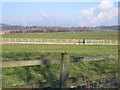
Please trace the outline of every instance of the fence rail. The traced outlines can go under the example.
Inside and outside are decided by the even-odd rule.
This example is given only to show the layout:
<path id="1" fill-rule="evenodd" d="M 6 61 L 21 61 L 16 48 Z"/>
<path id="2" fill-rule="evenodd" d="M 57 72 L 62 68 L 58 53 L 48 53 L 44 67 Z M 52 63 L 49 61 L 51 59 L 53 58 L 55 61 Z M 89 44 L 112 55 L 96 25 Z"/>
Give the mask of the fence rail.
<path id="1" fill-rule="evenodd" d="M 3 67 L 4 68 L 8 67 L 12 67 L 27 66 L 38 65 L 49 64 L 49 65 L 53 64 L 57 64 L 61 63 L 56 60 L 51 60 L 47 59 L 45 60 L 29 60 L 15 61 L 8 61 L 0 63 L 0 68 Z M 108 56 L 98 56 L 92 57 L 94 56 L 88 57 L 77 57 L 70 59 L 69 57 L 69 61 L 72 62 L 78 62 L 93 61 L 108 60 L 118 59 L 116 58 L 119 56 L 115 55 L 110 55 Z"/>
<path id="2" fill-rule="evenodd" d="M 81 62 L 88 61 L 92 61 L 107 60 L 113 60 L 117 58 L 118 56 L 117 55 L 103 56 L 89 57 L 83 57 L 71 58 L 71 56 L 70 55 L 66 53 L 62 53 L 61 56 L 61 65 L 60 80 L 60 86 L 59 84 L 60 88 L 66 88 L 67 86 L 67 82 L 69 74 L 70 61 L 71 62 L 80 62 L 83 61 Z M 0 63 L 0 68 L 3 67 L 4 68 L 8 67 L 12 67 L 27 66 L 35 65 L 50 64 L 58 64 L 58 61 L 56 60 L 27 60 L 25 61 L 19 61 L 5 62 Z"/>
<path id="3" fill-rule="evenodd" d="M 74 39 L 46 39 L 32 38 L 1 38 L 0 42 L 2 43 L 0 44 L 79 44 L 94 45 L 118 45 L 118 40 L 85 40 L 85 42 L 81 39 L 82 40 Z"/>

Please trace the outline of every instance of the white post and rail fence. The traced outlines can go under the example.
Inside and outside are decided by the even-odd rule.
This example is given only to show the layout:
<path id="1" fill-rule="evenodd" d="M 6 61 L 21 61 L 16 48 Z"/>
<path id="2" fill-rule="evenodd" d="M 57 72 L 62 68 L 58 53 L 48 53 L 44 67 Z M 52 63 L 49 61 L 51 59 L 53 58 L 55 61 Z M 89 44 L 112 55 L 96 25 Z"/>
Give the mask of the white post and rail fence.
<path id="1" fill-rule="evenodd" d="M 86 39 L 87 40 L 83 39 L 79 39 L 81 40 L 75 39 L 45 39 L 39 38 L 41 39 L 37 38 L 1 38 L 0 43 L 3 44 L 79 44 L 94 45 L 118 45 L 118 40 L 88 40 Z"/>

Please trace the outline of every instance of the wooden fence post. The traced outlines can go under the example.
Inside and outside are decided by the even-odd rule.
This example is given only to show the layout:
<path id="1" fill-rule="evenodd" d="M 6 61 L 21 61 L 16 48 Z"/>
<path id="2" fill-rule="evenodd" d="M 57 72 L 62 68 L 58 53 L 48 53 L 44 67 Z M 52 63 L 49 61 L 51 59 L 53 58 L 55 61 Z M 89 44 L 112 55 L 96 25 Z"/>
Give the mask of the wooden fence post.
<path id="1" fill-rule="evenodd" d="M 75 44 L 75 39 L 74 40 L 73 38 L 72 43 Z"/>
<path id="2" fill-rule="evenodd" d="M 15 37 L 15 41 L 16 43 L 16 39 Z"/>
<path id="3" fill-rule="evenodd" d="M 34 43 L 36 43 L 36 39 L 34 39 Z"/>
<path id="4" fill-rule="evenodd" d="M 99 40 L 97 40 L 98 44 L 99 46 Z"/>
<path id="5" fill-rule="evenodd" d="M 93 42 L 95 41 L 92 40 L 92 44 L 95 44 Z"/>
<path id="6" fill-rule="evenodd" d="M 55 44 L 55 40 L 54 38 L 54 42 Z"/>
<path id="7" fill-rule="evenodd" d="M 74 40 L 74 45 L 75 43 L 75 38 Z"/>
<path id="8" fill-rule="evenodd" d="M 41 42 L 42 44 L 42 40 L 41 38 Z"/>
<path id="9" fill-rule="evenodd" d="M 28 37 L 28 41 L 29 43 L 29 39 Z"/>
<path id="10" fill-rule="evenodd" d="M 112 42 L 110 39 L 110 44 L 111 46 Z"/>
<path id="11" fill-rule="evenodd" d="M 85 40 L 85 44 L 87 44 L 87 40 Z"/>
<path id="12" fill-rule="evenodd" d="M 47 43 L 49 43 L 49 39 L 47 39 Z"/>
<path id="13" fill-rule="evenodd" d="M 67 88 L 67 80 L 69 75 L 70 61 L 70 56 L 68 54 L 64 53 L 62 53 L 61 56 L 62 61 L 61 62 L 62 65 L 61 66 L 60 79 L 60 88 Z"/>
<path id="14" fill-rule="evenodd" d="M 9 44 L 11 40 L 10 39 L 9 37 Z"/>
<path id="15" fill-rule="evenodd" d="M 67 38 L 66 43 L 68 43 L 68 39 Z"/>
<path id="16" fill-rule="evenodd" d="M 23 38 L 21 38 L 21 42 L 23 42 Z"/>
<path id="17" fill-rule="evenodd" d="M 118 43 L 116 39 L 116 41 L 116 46 Z"/>
<path id="18" fill-rule="evenodd" d="M 61 43 L 61 38 L 60 40 L 60 45 Z"/>

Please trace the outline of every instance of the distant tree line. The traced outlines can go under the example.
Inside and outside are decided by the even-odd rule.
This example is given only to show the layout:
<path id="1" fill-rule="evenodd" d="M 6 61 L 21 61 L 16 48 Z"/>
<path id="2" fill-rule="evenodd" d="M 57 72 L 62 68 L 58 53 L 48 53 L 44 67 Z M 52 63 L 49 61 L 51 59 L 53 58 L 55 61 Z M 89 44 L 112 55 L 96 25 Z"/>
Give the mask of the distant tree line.
<path id="1" fill-rule="evenodd" d="M 50 26 L 51 27 L 47 26 L 49 27 L 45 26 L 16 26 L 4 24 L 2 24 L 2 30 L 5 31 L 9 31 L 9 33 L 32 33 L 47 32 L 74 32 L 72 31 L 77 32 L 92 31 L 92 29 L 88 27 L 56 27 L 52 26 L 54 27 Z"/>
<path id="2" fill-rule="evenodd" d="M 99 26 L 94 28 L 101 29 L 106 29 L 119 30 L 120 28 L 117 26 L 119 25 L 113 25 L 109 26 Z"/>
<path id="3" fill-rule="evenodd" d="M 104 26 L 90 27 L 61 27 L 57 26 L 59 27 L 55 26 L 23 26 L 13 25 L 1 24 L 0 26 L 3 28 L 1 29 L 7 33 L 32 33 L 47 32 L 89 32 L 87 31 L 92 32 L 92 30 L 97 29 L 106 29 L 117 30 L 120 28 L 116 25 L 108 26 Z"/>

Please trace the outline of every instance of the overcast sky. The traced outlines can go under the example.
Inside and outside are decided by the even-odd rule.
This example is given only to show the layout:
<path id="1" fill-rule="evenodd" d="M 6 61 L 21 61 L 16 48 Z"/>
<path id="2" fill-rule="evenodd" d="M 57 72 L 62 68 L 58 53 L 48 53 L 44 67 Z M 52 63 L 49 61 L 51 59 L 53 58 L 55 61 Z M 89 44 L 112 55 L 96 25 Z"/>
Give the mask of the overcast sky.
<path id="1" fill-rule="evenodd" d="M 118 14 L 118 3 L 113 1 L 114 0 L 101 0 L 97 2 L 3 2 L 2 5 L 2 17 L 0 17 L 0 23 L 18 25 L 33 25 L 50 26 L 93 26 L 106 25 L 110 25 L 117 24 Z"/>

